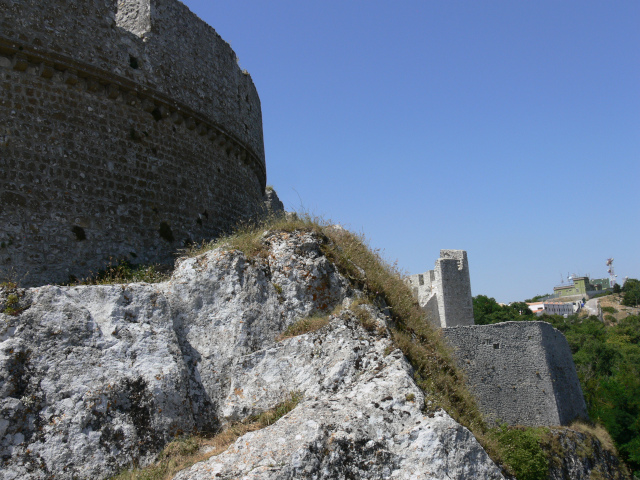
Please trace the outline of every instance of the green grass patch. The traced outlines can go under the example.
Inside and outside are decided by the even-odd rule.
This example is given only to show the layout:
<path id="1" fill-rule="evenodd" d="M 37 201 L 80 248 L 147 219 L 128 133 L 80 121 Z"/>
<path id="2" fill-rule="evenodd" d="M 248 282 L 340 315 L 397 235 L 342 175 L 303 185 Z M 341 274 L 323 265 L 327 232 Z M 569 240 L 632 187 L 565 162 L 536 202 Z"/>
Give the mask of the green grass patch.
<path id="1" fill-rule="evenodd" d="M 0 294 L 2 294 L 0 298 L 0 311 L 4 314 L 13 316 L 17 316 L 27 309 L 31 306 L 27 304 L 22 300 L 24 296 L 24 291 L 18 288 L 16 283 L 12 282 L 4 282 L 0 284 Z M 1 300 L 3 296 L 5 300 Z"/>
<path id="2" fill-rule="evenodd" d="M 3 313 L 10 315 L 17 315 L 21 310 L 19 307 L 19 298 L 17 294 L 9 294 L 5 303 L 5 307 Z"/>
<path id="3" fill-rule="evenodd" d="M 549 467 L 549 460 L 542 446 L 542 441 L 548 434 L 548 429 L 544 428 L 520 427 L 508 427 L 503 425 L 488 432 L 487 437 L 509 472 L 519 480 L 543 480 L 547 478 Z"/>
<path id="4" fill-rule="evenodd" d="M 601 307 L 602 312 L 612 314 L 618 313 L 618 310 L 611 306 L 603 306 L 605 307 Z"/>
<path id="5" fill-rule="evenodd" d="M 75 282 L 71 282 L 72 284 L 89 285 L 97 285 L 118 284 L 143 282 L 150 283 L 158 283 L 170 279 L 170 267 L 159 265 L 135 265 L 123 259 L 122 261 L 110 263 L 106 268 L 82 280 Z"/>
<path id="6" fill-rule="evenodd" d="M 180 471 L 190 467 L 198 462 L 204 461 L 223 452 L 240 437 L 246 433 L 264 428 L 274 423 L 296 407 L 302 398 L 301 394 L 297 392 L 292 392 L 287 400 L 278 405 L 274 408 L 232 425 L 213 437 L 208 438 L 195 436 L 175 439 L 165 447 L 154 464 L 141 468 L 135 468 L 124 471 L 112 478 L 112 480 L 170 480 Z M 209 451 L 203 454 L 203 449 L 208 447 Z"/>
<path id="7" fill-rule="evenodd" d="M 577 455 L 586 463 L 597 464 L 600 460 L 596 455 L 595 443 L 599 443 L 603 449 L 618 456 L 610 434 L 600 425 L 576 421 L 569 427 L 528 427 L 503 425 L 489 430 L 482 438 L 483 445 L 492 458 L 497 458 L 505 469 L 518 480 L 544 480 L 548 478 L 551 469 L 556 472 L 562 471 L 562 460 L 571 455 Z M 625 465 L 621 463 L 619 475 L 613 478 L 628 478 L 629 473 Z M 605 478 L 594 468 L 590 478 Z M 586 438 L 578 436 L 582 433 Z"/>

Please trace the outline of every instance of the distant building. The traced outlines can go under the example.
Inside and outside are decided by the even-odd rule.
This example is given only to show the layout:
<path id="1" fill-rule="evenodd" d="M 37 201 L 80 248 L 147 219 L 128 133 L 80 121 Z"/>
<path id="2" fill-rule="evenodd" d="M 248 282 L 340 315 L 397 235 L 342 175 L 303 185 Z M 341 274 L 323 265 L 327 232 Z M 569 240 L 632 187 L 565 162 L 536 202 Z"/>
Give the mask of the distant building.
<path id="1" fill-rule="evenodd" d="M 554 287 L 554 295 L 558 297 L 564 297 L 578 295 L 592 295 L 595 293 L 605 291 L 610 288 L 610 280 L 607 278 L 590 280 L 588 276 L 576 276 L 571 279 L 572 283 L 566 285 L 562 285 Z"/>
<path id="2" fill-rule="evenodd" d="M 596 290 L 600 291 L 601 290 L 606 290 L 612 288 L 610 283 L 610 279 L 608 278 L 603 278 L 601 279 L 592 279 L 591 278 L 590 283 L 595 289 Z"/>
<path id="3" fill-rule="evenodd" d="M 527 303 L 531 311 L 537 315 L 547 314 L 548 315 L 558 315 L 567 316 L 580 311 L 582 304 L 580 301 L 568 302 L 557 302 L 548 301 L 544 302 L 537 302 Z"/>
<path id="4" fill-rule="evenodd" d="M 527 304 L 532 312 L 539 315 L 543 313 L 544 311 L 544 302 L 530 302 L 532 303 L 527 303 Z"/>

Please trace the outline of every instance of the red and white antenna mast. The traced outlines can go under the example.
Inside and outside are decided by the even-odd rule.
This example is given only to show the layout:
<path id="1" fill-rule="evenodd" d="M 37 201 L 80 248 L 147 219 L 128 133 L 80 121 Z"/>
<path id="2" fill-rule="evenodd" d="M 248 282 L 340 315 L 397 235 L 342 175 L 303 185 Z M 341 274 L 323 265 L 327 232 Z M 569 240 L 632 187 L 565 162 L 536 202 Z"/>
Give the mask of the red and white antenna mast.
<path id="1" fill-rule="evenodd" d="M 614 287 L 616 283 L 616 279 L 617 275 L 615 275 L 614 270 L 613 264 L 614 258 L 608 258 L 606 262 L 607 268 L 608 266 L 608 271 L 610 279 L 610 287 L 612 288 Z"/>

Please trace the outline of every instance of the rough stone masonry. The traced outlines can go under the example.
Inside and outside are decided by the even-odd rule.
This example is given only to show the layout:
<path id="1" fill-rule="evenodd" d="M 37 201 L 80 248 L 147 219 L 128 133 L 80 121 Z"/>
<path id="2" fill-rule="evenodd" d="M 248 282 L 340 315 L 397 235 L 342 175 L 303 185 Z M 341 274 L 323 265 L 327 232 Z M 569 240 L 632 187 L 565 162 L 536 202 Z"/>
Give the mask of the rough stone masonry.
<path id="1" fill-rule="evenodd" d="M 589 418 L 569 346 L 561 332 L 544 322 L 509 322 L 492 325 L 474 325 L 473 308 L 467 253 L 463 250 L 442 250 L 433 270 L 409 277 L 408 282 L 430 322 L 442 329 L 443 334 L 454 349 L 457 362 L 465 371 L 468 383 L 475 395 L 483 412 L 490 421 L 535 426 L 568 425 L 577 418 Z"/>
<path id="2" fill-rule="evenodd" d="M 507 322 L 490 325 L 463 326 L 443 329 L 443 334 L 455 350 L 458 363 L 465 371 L 471 388 L 483 412 L 490 421 L 533 426 L 569 425 L 574 419 L 588 419 L 586 406 L 569 346 L 563 334 L 547 323 L 537 322 Z"/>
<path id="3" fill-rule="evenodd" d="M 213 237 L 260 210 L 266 181 L 260 100 L 250 76 L 239 68 L 234 51 L 219 35 L 177 0 L 0 0 L 0 243 L 0 279 L 12 276 L 25 286 L 68 281 L 70 276 L 83 277 L 104 267 L 111 260 L 127 260 L 134 263 L 172 262 L 175 250 L 187 243 Z"/>
<path id="4" fill-rule="evenodd" d="M 474 325 L 473 309 L 467 252 L 463 250 L 440 250 L 440 257 L 436 262 L 434 269 L 424 273 L 410 276 L 408 280 L 421 306 L 425 311 L 430 322 L 436 326 L 444 328 L 453 326 Z"/>

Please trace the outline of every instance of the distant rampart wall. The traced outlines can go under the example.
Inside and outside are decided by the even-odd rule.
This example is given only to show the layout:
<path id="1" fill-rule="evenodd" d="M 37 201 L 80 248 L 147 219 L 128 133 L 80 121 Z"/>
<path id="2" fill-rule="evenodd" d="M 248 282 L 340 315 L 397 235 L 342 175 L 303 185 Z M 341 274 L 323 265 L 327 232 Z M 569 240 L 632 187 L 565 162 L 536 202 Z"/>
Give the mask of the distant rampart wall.
<path id="1" fill-rule="evenodd" d="M 454 348 L 459 366 L 464 369 L 470 386 L 478 401 L 483 412 L 490 420 L 515 424 L 534 426 L 567 425 L 577 418 L 588 418 L 586 407 L 569 346 L 564 336 L 546 322 L 507 322 L 491 325 L 466 326 L 443 329 L 443 334 Z"/>
<path id="2" fill-rule="evenodd" d="M 111 259 L 126 259 L 135 262 L 170 262 L 176 249 L 190 242 L 211 238 L 260 210 L 266 181 L 260 102 L 251 77 L 239 68 L 234 52 L 220 36 L 179 2 L 172 0 L 47 0 L 0 0 L 0 211 L 0 278 L 13 272 L 27 285 L 64 281 L 100 269 Z"/>

